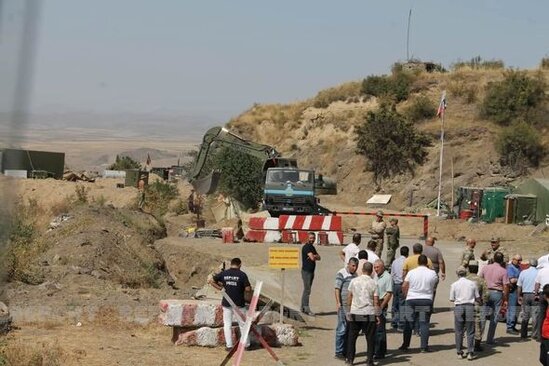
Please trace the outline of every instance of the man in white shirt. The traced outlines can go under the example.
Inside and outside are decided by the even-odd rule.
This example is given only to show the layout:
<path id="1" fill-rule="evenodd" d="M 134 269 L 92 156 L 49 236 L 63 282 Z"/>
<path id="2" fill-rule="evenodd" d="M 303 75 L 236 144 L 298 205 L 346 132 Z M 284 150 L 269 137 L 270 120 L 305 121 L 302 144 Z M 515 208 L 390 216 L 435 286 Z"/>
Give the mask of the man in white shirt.
<path id="1" fill-rule="evenodd" d="M 538 323 L 537 323 L 540 328 L 543 323 L 548 305 L 548 303 L 542 293 L 542 290 L 545 285 L 549 283 L 549 265 L 544 265 L 538 272 L 535 278 L 535 287 L 534 291 L 535 295 L 535 299 L 539 301 Z M 540 265 L 539 262 L 542 257 L 538 261 L 538 269 Z"/>
<path id="2" fill-rule="evenodd" d="M 427 267 L 428 263 L 428 258 L 422 254 L 418 258 L 418 267 L 409 271 L 404 279 L 402 287 L 402 291 L 406 298 L 404 314 L 406 321 L 403 336 L 403 344 L 399 349 L 405 351 L 409 349 L 412 333 L 412 329 L 416 319 L 419 319 L 420 349 L 422 353 L 430 351 L 428 347 L 430 318 L 432 310 L 433 294 L 439 278 L 435 272 Z"/>
<path id="3" fill-rule="evenodd" d="M 393 289 L 392 310 L 391 309 L 392 316 L 392 320 L 391 322 L 393 330 L 404 330 L 404 319 L 400 315 L 401 309 L 404 309 L 405 298 L 402 293 L 402 286 L 403 280 L 402 275 L 402 271 L 405 259 L 409 256 L 409 249 L 406 245 L 400 248 L 400 256 L 395 259 L 391 265 L 391 273 Z"/>
<path id="4" fill-rule="evenodd" d="M 350 258 L 354 258 L 352 257 L 358 258 L 358 254 L 360 250 L 359 246 L 361 242 L 361 234 L 359 233 L 355 233 L 352 239 L 352 243 L 349 244 L 344 247 L 339 254 L 341 259 L 343 260 L 345 264 L 349 263 Z"/>
<path id="5" fill-rule="evenodd" d="M 373 265 L 367 261 L 362 268 L 363 275 L 353 279 L 349 285 L 348 292 L 348 305 L 350 305 L 350 313 L 347 315 L 347 319 L 349 328 L 348 333 L 347 356 L 346 365 L 353 365 L 356 352 L 356 341 L 361 330 L 365 333 L 367 344 L 367 361 L 366 365 L 373 366 L 374 341 L 376 325 L 379 320 L 379 309 L 377 305 L 379 301 L 378 290 L 376 283 L 371 276 L 373 269 Z"/>
<path id="6" fill-rule="evenodd" d="M 370 240 L 367 245 L 367 249 L 366 250 L 368 254 L 368 262 L 371 262 L 369 263 L 374 264 L 376 260 L 380 259 L 380 257 L 376 254 L 375 250 L 377 243 L 375 240 Z"/>
<path id="7" fill-rule="evenodd" d="M 464 329 L 467 337 L 467 356 L 468 360 L 473 360 L 474 356 L 474 337 L 475 333 L 474 310 L 475 301 L 480 301 L 480 295 L 476 283 L 464 277 L 467 275 L 467 269 L 462 266 L 458 266 L 456 273 L 459 279 L 451 285 L 449 300 L 455 304 L 454 313 L 454 323 L 456 348 L 459 360 L 466 357 L 462 349 L 463 345 Z"/>

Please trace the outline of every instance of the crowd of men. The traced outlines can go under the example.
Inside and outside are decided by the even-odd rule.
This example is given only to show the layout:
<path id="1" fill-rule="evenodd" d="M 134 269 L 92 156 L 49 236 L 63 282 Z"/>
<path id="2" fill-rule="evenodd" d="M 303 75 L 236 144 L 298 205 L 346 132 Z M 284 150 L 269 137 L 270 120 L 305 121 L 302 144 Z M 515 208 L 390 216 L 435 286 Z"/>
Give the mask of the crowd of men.
<path id="1" fill-rule="evenodd" d="M 355 361 L 357 337 L 361 332 L 365 335 L 367 346 L 367 365 L 372 365 L 375 359 L 384 359 L 387 354 L 386 324 L 388 311 L 391 305 L 391 328 L 402 333 L 402 343 L 398 349 L 404 352 L 409 350 L 413 333 L 420 337 L 420 352 L 429 352 L 430 319 L 434 309 L 434 304 L 438 282 L 446 279 L 446 264 L 440 250 L 435 245 L 436 238 L 428 237 L 424 244 L 413 244 L 411 256 L 407 246 L 399 247 L 398 220 L 390 220 L 391 226 L 387 228 L 383 219 L 383 213 L 379 211 L 370 231 L 372 238 L 365 249 L 360 250 L 361 234 L 354 234 L 351 243 L 344 247 L 340 255 L 346 266 L 336 273 L 335 284 L 335 297 L 338 316 L 335 335 L 335 357 L 351 365 Z M 478 258 L 475 254 L 476 240 L 468 239 L 462 254 L 460 266 L 456 270 L 457 280 L 451 285 L 449 300 L 454 303 L 455 340 L 457 357 L 473 360 L 476 352 L 483 352 L 482 341 L 486 323 L 488 327 L 485 343 L 492 345 L 497 343 L 495 337 L 497 325 L 502 313 L 506 313 L 506 330 L 509 335 L 520 335 L 520 339 L 528 339 L 528 324 L 532 318 L 532 329 L 531 338 L 542 341 L 540 330 L 546 314 L 547 302 L 541 290 L 546 285 L 549 294 L 549 260 L 546 269 L 538 270 L 538 260 L 532 259 L 523 265 L 521 255 L 517 254 L 510 259 L 507 251 L 500 243 L 499 238 L 492 238 L 490 248 L 482 252 Z M 301 310 L 312 315 L 308 299 L 314 271 L 313 265 L 313 275 L 302 272 L 305 288 Z M 314 248 L 314 234 L 311 234 L 309 246 L 303 248 L 304 265 L 321 260 Z M 387 263 L 380 258 L 383 248 L 385 231 L 387 231 Z M 517 327 L 517 317 L 522 312 L 520 331 Z M 394 258 L 398 248 L 401 256 Z M 540 353 L 540 362 L 544 357 Z"/>

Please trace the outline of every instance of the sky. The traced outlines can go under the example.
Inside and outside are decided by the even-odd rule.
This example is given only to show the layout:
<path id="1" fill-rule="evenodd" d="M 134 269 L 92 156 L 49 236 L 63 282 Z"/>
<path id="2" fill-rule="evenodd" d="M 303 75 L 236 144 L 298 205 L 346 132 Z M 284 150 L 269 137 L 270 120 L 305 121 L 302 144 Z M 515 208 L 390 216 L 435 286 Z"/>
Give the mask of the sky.
<path id="1" fill-rule="evenodd" d="M 369 75 L 387 73 L 394 62 L 406 59 L 406 33 L 408 13 L 412 7 L 410 52 L 413 57 L 446 65 L 479 55 L 485 59 L 502 59 L 509 67 L 536 68 L 542 57 L 549 55 L 549 2 L 540 0 L 528 1 L 454 1 L 445 0 L 389 1 L 349 0 L 345 1 L 303 0 L 252 1 L 128 0 L 43 0 L 38 27 L 38 38 L 34 61 L 34 73 L 31 96 L 31 111 L 38 113 L 85 112 L 102 113 L 140 113 L 191 116 L 224 123 L 256 103 L 286 103 L 313 97 L 319 90 L 348 81 L 361 79 Z"/>

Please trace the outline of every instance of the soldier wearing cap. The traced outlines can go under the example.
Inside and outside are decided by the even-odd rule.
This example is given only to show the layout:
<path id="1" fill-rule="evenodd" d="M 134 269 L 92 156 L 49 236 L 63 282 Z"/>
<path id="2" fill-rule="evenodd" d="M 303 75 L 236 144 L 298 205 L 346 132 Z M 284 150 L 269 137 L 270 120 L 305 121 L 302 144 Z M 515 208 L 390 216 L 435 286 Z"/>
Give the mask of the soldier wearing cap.
<path id="1" fill-rule="evenodd" d="M 475 302 L 474 311 L 475 334 L 474 351 L 477 352 L 482 351 L 481 345 L 481 341 L 484 329 L 485 323 L 485 316 L 483 316 L 483 304 L 487 302 L 488 298 L 488 289 L 486 281 L 478 275 L 479 265 L 478 261 L 474 260 L 470 260 L 467 265 L 468 271 L 466 278 L 474 282 L 477 286 L 479 292 L 480 298 Z"/>
<path id="2" fill-rule="evenodd" d="M 389 219 L 390 226 L 386 230 L 388 244 L 387 255 L 387 266 L 390 267 L 395 258 L 395 254 L 398 248 L 399 248 L 399 244 L 400 232 L 398 224 L 398 219 L 394 218 Z"/>
<path id="3" fill-rule="evenodd" d="M 466 242 L 466 246 L 463 252 L 462 253 L 461 261 L 461 265 L 465 267 L 466 269 L 468 266 L 470 261 L 475 260 L 474 247 L 475 249 L 476 244 L 476 240 L 471 238 L 468 238 Z"/>
<path id="4" fill-rule="evenodd" d="M 380 210 L 376 212 L 376 219 L 372 223 L 369 233 L 372 234 L 372 239 L 376 241 L 376 245 L 375 252 L 377 256 L 381 258 L 382 253 L 383 249 L 384 239 L 384 235 L 386 227 L 386 223 L 383 220 L 383 211 Z"/>
<path id="5" fill-rule="evenodd" d="M 509 256 L 506 249 L 500 245 L 500 238 L 498 237 L 492 237 L 490 242 L 491 244 L 491 248 L 484 251 L 481 256 L 481 260 L 487 260 L 490 264 L 494 262 L 493 258 L 495 253 L 498 252 L 502 253 L 504 260 L 503 258 L 503 263 L 506 264 L 509 262 Z"/>

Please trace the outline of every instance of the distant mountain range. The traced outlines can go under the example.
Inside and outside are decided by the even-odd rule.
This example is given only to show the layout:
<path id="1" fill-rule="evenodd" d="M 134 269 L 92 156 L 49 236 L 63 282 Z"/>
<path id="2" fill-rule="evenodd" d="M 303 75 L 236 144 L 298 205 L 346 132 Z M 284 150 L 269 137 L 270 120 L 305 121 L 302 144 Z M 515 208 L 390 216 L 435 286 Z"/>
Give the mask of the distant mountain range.
<path id="1" fill-rule="evenodd" d="M 78 131 L 92 137 L 96 135 L 100 137 L 104 136 L 145 137 L 179 137 L 185 141 L 199 141 L 208 128 L 224 123 L 207 116 L 193 115 L 184 115 L 173 113 L 150 114 L 136 113 L 122 113 L 102 114 L 90 112 L 67 112 L 65 113 L 37 113 L 29 116 L 29 121 L 23 126 L 9 126 L 10 116 L 0 113 L 0 134 L 5 135 L 10 132 L 16 136 L 23 134 L 39 134 L 44 131 L 49 136 L 58 137 Z"/>

